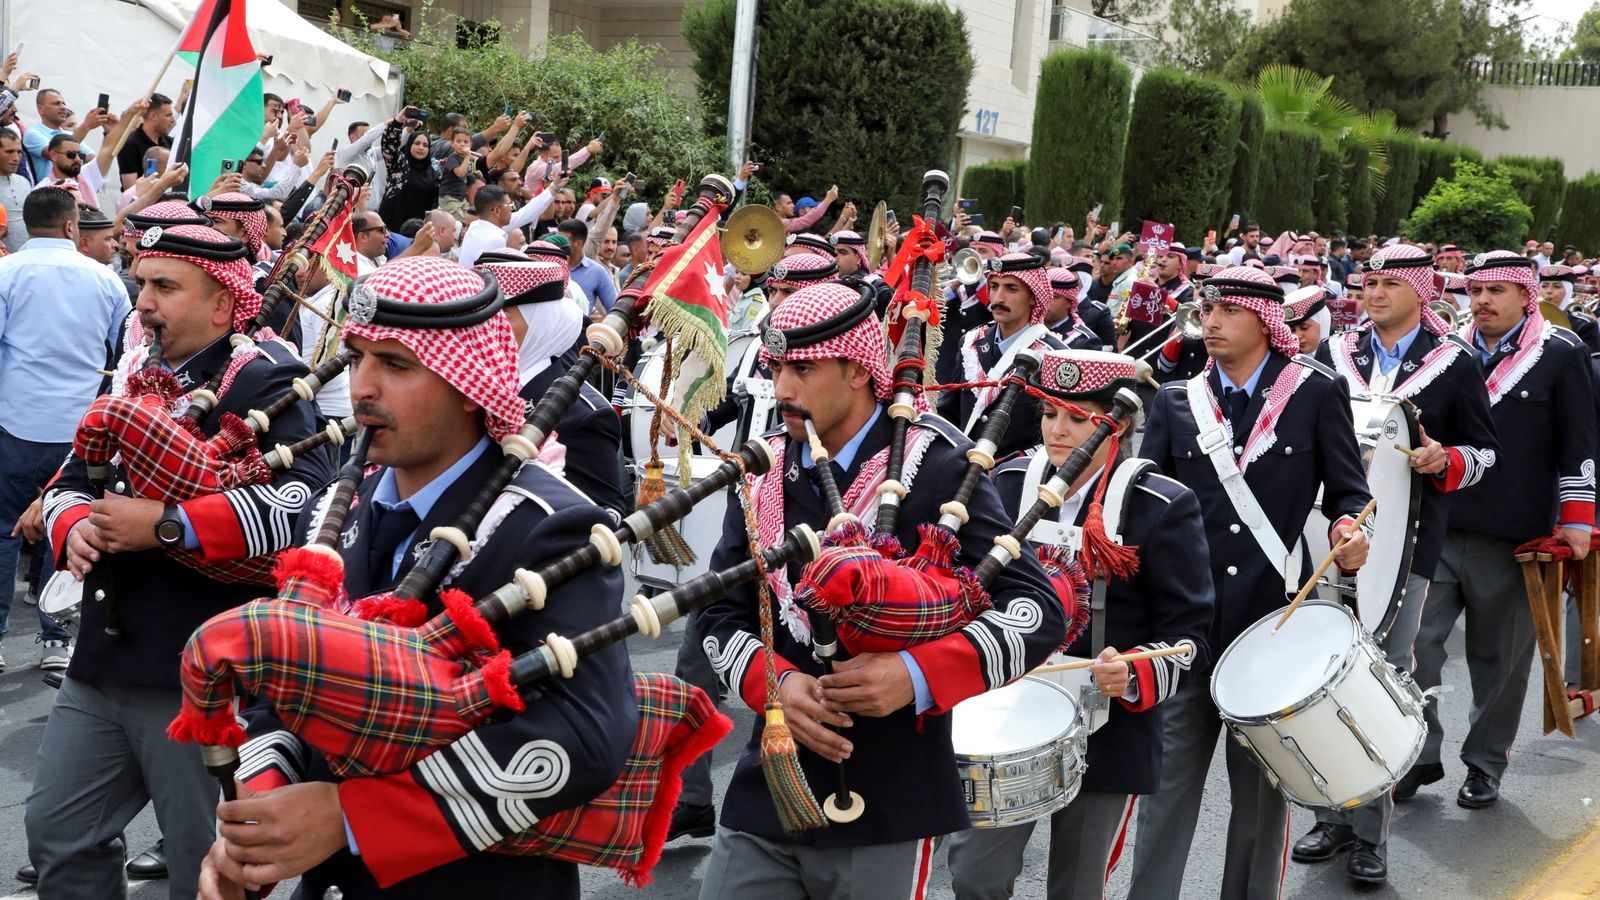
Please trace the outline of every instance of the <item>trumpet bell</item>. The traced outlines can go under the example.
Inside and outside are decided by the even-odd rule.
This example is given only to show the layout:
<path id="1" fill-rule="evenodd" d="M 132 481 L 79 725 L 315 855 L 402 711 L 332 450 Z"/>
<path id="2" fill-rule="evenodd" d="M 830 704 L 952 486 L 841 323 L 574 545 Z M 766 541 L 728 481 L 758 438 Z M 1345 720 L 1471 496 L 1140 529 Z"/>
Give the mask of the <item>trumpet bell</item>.
<path id="1" fill-rule="evenodd" d="M 875 271 L 881 266 L 884 250 L 884 238 L 887 227 L 887 207 L 885 201 L 880 200 L 875 207 L 870 222 L 866 238 L 869 265 Z"/>
<path id="2" fill-rule="evenodd" d="M 983 258 L 977 251 L 970 248 L 964 248 L 956 253 L 952 261 L 957 281 L 966 286 L 970 287 L 982 281 L 985 275 L 985 267 Z"/>
<path id="3" fill-rule="evenodd" d="M 1429 308 L 1435 312 L 1447 325 L 1453 331 L 1459 327 L 1461 316 L 1459 308 L 1453 303 L 1442 300 L 1436 300 L 1429 303 Z"/>
<path id="4" fill-rule="evenodd" d="M 753 275 L 765 272 L 781 257 L 785 246 L 784 226 L 778 214 L 770 207 L 758 205 L 746 205 L 731 214 L 723 231 L 722 243 L 724 258 L 742 273 Z"/>
<path id="5" fill-rule="evenodd" d="M 1186 338 L 1197 340 L 1203 336 L 1203 326 L 1201 313 L 1198 304 L 1191 302 L 1179 304 L 1178 308 L 1174 313 L 1174 327 Z"/>

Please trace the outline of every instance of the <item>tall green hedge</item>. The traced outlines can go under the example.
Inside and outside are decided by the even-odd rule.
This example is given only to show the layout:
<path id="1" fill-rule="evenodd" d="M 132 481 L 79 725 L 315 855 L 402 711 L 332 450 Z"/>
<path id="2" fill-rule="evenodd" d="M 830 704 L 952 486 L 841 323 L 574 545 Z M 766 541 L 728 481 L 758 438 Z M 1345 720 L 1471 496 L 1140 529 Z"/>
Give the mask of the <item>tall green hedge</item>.
<path id="1" fill-rule="evenodd" d="M 968 167 L 962 177 L 960 196 L 978 201 L 976 211 L 984 215 L 984 227 L 997 230 L 1004 221 L 1013 205 L 1023 206 L 1028 175 L 1028 160 L 994 161 Z M 1034 216 L 1029 212 L 1028 222 L 1045 222 L 1042 218 Z"/>
<path id="2" fill-rule="evenodd" d="M 1453 164 L 1458 159 L 1479 163 L 1483 161 L 1482 154 L 1471 148 L 1447 142 L 1424 140 L 1419 145 L 1418 175 L 1413 190 L 1413 208 L 1426 196 L 1437 181 L 1453 177 Z"/>
<path id="3" fill-rule="evenodd" d="M 1313 192 L 1313 219 L 1316 230 L 1325 235 L 1335 230 L 1344 230 L 1348 228 L 1348 197 L 1347 170 L 1344 154 L 1337 142 L 1325 140 L 1319 142 L 1319 149 L 1316 180 Z"/>
<path id="4" fill-rule="evenodd" d="M 1024 207 L 1030 222 L 1081 221 L 1097 202 L 1105 205 L 1100 219 L 1107 222 L 1120 217 L 1123 155 L 1130 112 L 1131 69 L 1108 51 L 1075 50 L 1049 54 L 1042 62 L 1034 114 L 1026 198 Z"/>
<path id="5" fill-rule="evenodd" d="M 1197 244 L 1207 230 L 1216 226 L 1209 220 L 1228 191 L 1239 127 L 1239 103 L 1224 86 L 1171 69 L 1157 69 L 1144 75 L 1137 86 L 1129 128 L 1123 175 L 1123 206 L 1121 219 L 1125 228 L 1136 231 L 1142 219 L 1173 223 L 1179 241 Z"/>
<path id="6" fill-rule="evenodd" d="M 1588 257 L 1600 252 L 1600 174 L 1590 172 L 1582 178 L 1568 183 L 1566 189 L 1556 234 L 1557 246 L 1573 245 Z"/>
<path id="7" fill-rule="evenodd" d="M 1398 133 L 1386 141 L 1388 168 L 1385 178 L 1385 189 L 1377 202 L 1373 231 L 1382 237 L 1398 234 L 1400 222 L 1409 215 L 1413 207 L 1414 188 L 1418 177 L 1420 161 L 1420 139 Z"/>
<path id="8" fill-rule="evenodd" d="M 1300 231 L 1312 229 L 1314 223 L 1313 208 L 1315 188 L 1321 154 L 1321 140 L 1316 132 L 1301 126 L 1269 126 L 1260 145 L 1255 194 L 1256 219 L 1261 225 L 1264 233 L 1275 234 L 1287 229 Z"/>
<path id="9" fill-rule="evenodd" d="M 760 177 L 776 190 L 819 194 L 837 182 L 843 199 L 856 198 L 867 206 L 886 198 L 906 222 L 911 212 L 921 210 L 920 177 L 928 168 L 952 169 L 957 128 L 962 118 L 974 63 L 962 14 L 946 5 L 915 0 L 766 0 L 761 4 L 750 155 L 766 165 Z M 695 58 L 692 65 L 708 134 L 725 135 L 736 0 L 689 0 L 683 12 L 682 33 Z M 647 108 L 653 101 L 649 95 L 633 95 L 629 101 Z"/>
<path id="10" fill-rule="evenodd" d="M 1564 164 L 1556 157 L 1499 156 L 1488 165 L 1489 171 L 1503 173 L 1508 177 L 1518 194 L 1533 211 L 1533 219 L 1529 237 L 1542 241 L 1550 237 L 1560 210 L 1565 187 Z"/>
<path id="11" fill-rule="evenodd" d="M 1371 151 L 1359 141 L 1348 137 L 1341 142 L 1341 148 L 1345 161 L 1345 179 L 1348 200 L 1345 229 L 1349 235 L 1362 236 L 1372 233 L 1375 218 L 1377 197 L 1370 168 Z"/>
<path id="12" fill-rule="evenodd" d="M 1260 100 L 1253 92 L 1239 91 L 1238 96 L 1241 104 L 1240 127 L 1229 184 L 1229 194 L 1226 204 L 1225 217 L 1238 213 L 1244 219 L 1255 219 L 1255 189 L 1260 147 L 1266 131 L 1266 111 Z"/>

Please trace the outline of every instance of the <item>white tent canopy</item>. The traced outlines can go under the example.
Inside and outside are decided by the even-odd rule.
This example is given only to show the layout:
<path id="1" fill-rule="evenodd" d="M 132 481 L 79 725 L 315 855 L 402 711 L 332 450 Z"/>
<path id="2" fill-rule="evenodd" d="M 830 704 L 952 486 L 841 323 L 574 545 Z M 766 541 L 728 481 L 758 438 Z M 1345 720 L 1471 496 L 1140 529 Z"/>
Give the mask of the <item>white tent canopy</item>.
<path id="1" fill-rule="evenodd" d="M 71 108 L 81 114 L 92 107 L 99 93 L 109 94 L 112 111 L 119 113 L 147 90 L 203 0 L 73 0 L 68 16 L 65 6 L 44 0 L 0 0 L 0 9 L 6 12 L 0 43 L 6 53 L 23 44 L 18 70 L 38 73 L 42 87 L 60 90 Z M 277 0 L 247 0 L 247 23 L 256 52 L 273 56 L 273 63 L 265 68 L 264 89 L 318 109 L 340 87 L 351 90 L 353 102 L 335 107 L 327 125 L 314 137 L 313 153 L 326 151 L 336 137 L 343 144 L 350 121 L 380 122 L 394 115 L 400 104 L 402 79 L 388 64 L 340 42 Z M 174 61 L 156 89 L 175 98 L 193 70 L 179 59 Z M 23 122 L 37 122 L 31 93 L 18 101 Z M 99 147 L 98 131 L 86 140 L 91 147 Z"/>

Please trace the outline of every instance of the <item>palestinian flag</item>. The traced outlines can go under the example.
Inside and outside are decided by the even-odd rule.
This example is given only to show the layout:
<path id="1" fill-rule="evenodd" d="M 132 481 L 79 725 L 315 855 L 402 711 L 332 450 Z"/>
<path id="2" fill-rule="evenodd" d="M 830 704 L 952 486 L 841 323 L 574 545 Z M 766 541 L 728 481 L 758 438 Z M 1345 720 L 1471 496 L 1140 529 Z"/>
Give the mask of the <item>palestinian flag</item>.
<path id="1" fill-rule="evenodd" d="M 246 0 L 205 0 L 178 43 L 177 56 L 196 67 L 188 108 L 180 127 L 175 159 L 190 166 L 189 196 L 197 197 L 207 192 L 220 173 L 223 159 L 244 159 L 261 139 L 264 119 L 262 72 L 246 26 Z"/>
<path id="2" fill-rule="evenodd" d="M 644 289 L 650 319 L 671 342 L 671 363 L 676 376 L 673 386 L 674 405 L 689 422 L 699 422 L 707 411 L 722 401 L 726 391 L 726 373 L 728 300 L 723 277 L 724 262 L 718 231 L 721 207 L 712 207 L 684 243 L 664 248 Z M 680 435 L 681 475 L 689 474 L 687 459 L 690 443 L 687 435 Z"/>

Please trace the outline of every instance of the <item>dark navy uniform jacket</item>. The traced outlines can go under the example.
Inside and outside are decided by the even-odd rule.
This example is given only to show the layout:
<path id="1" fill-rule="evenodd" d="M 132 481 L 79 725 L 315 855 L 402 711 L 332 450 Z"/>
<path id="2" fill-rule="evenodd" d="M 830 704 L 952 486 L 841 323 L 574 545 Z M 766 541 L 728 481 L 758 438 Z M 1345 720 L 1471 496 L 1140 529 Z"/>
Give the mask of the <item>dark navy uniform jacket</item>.
<path id="1" fill-rule="evenodd" d="M 596 388 L 584 382 L 572 407 L 559 421 L 555 429 L 558 439 L 566 448 L 565 479 L 602 507 L 623 516 L 633 505 L 625 495 L 621 458 L 621 423 L 615 409 Z M 552 384 L 567 370 L 554 362 L 522 386 L 521 393 L 529 415 Z"/>
<path id="2" fill-rule="evenodd" d="M 1244 422 L 1232 422 L 1236 452 L 1251 430 L 1279 373 L 1291 366 L 1313 367 L 1284 407 L 1275 428 L 1276 439 L 1266 451 L 1245 469 L 1244 479 L 1284 546 L 1291 550 L 1303 544 L 1303 530 L 1320 487 L 1323 493 L 1322 509 L 1332 523 L 1348 516 L 1353 519 L 1370 499 L 1354 433 L 1349 395 L 1343 380 L 1307 356 L 1289 358 L 1270 350 L 1256 391 L 1251 395 Z M 1195 491 L 1204 515 L 1216 600 L 1214 623 L 1207 644 L 1218 658 L 1228 645 L 1252 623 L 1287 604 L 1285 581 L 1238 517 L 1210 459 L 1200 451 L 1200 428 L 1190 411 L 1184 383 L 1166 384 L 1155 396 L 1139 455 L 1156 462 L 1163 472 Z M 1317 564 L 1302 547 L 1300 575 L 1293 580 L 1302 584 Z M 1214 368 L 1203 376 L 1219 401 L 1223 394 L 1218 373 Z"/>
<path id="3" fill-rule="evenodd" d="M 1205 644 L 1213 616 L 1214 599 L 1203 520 L 1198 499 L 1192 491 L 1152 470 L 1139 477 L 1131 488 L 1119 528 L 1124 546 L 1137 548 L 1141 565 L 1131 580 L 1112 579 L 1106 585 L 1104 643 L 1120 651 L 1160 649 L 1189 639 L 1197 648 L 1193 660 L 1169 657 L 1134 662 L 1140 691 L 1136 702 L 1118 700 L 1111 703 L 1107 720 L 1088 740 L 1088 767 L 1083 777 L 1082 790 L 1147 795 L 1160 788 L 1162 753 L 1162 705 L 1196 672 L 1204 671 L 1213 650 Z M 1043 451 L 1038 449 L 996 467 L 993 478 L 1007 511 L 1018 517 L 1038 498 L 1022 496 L 1032 454 Z M 1067 650 L 1070 655 L 1092 659 L 1105 648 L 1092 646 L 1092 628 L 1086 628 Z M 1089 503 L 1083 503 L 1074 524 L 1083 526 Z M 1092 491 L 1097 483 L 1091 480 L 1082 490 Z"/>
<path id="4" fill-rule="evenodd" d="M 1494 467 L 1497 458 L 1498 440 L 1476 353 L 1458 335 L 1439 336 L 1421 327 L 1395 373 L 1393 391 L 1404 394 L 1416 406 L 1419 422 L 1428 437 L 1444 445 L 1450 459 L 1446 471 L 1436 476 L 1415 476 L 1425 479 L 1410 573 L 1432 580 L 1442 550 L 1448 511 L 1448 493 L 1476 484 Z M 1319 346 L 1316 358 L 1344 376 L 1351 393 L 1363 392 L 1378 371 L 1371 330 L 1334 335 Z M 1462 348 L 1446 367 L 1438 370 L 1422 365 L 1429 352 L 1450 341 Z M 1344 352 L 1334 353 L 1333 342 L 1342 342 L 1348 349 L 1348 361 L 1355 371 L 1347 373 Z M 1413 376 L 1428 379 L 1419 389 L 1409 383 Z"/>
<path id="5" fill-rule="evenodd" d="M 577 865 L 559 860 L 485 852 L 486 848 L 550 814 L 580 806 L 609 789 L 618 777 L 639 723 L 627 649 L 620 643 L 581 658 L 573 677 L 522 689 L 526 711 L 492 719 L 403 772 L 341 781 L 340 799 L 361 855 L 342 850 L 305 874 L 294 897 L 315 900 L 335 886 L 345 899 L 432 900 L 442 897 L 523 898 L 535 884 L 541 897 L 576 898 L 580 896 Z M 480 599 L 507 582 L 518 567 L 535 569 L 587 543 L 593 525 L 612 522 L 610 515 L 545 466 L 532 461 L 523 466 L 504 492 L 520 499 L 455 580 L 447 585 Z M 496 630 L 502 646 L 515 655 L 534 649 L 552 632 L 573 638 L 616 617 L 623 584 L 619 569 L 597 565 L 553 590 L 543 611 L 525 613 Z M 306 780 L 335 781 L 319 754 L 288 733 L 268 708 L 248 712 L 250 740 L 241 751 L 240 781 L 261 786 Z M 376 505 L 370 501 L 382 471 L 363 481 L 340 543 L 349 597 L 360 598 L 394 587 L 423 545 L 414 545 L 392 578 L 387 558 L 374 565 L 370 548 Z M 414 534 L 419 543 L 434 527 L 454 523 L 503 458 L 493 445 L 441 494 Z M 444 610 L 437 595 L 425 599 L 430 617 Z M 375 873 L 401 881 L 381 890 Z"/>
<path id="6" fill-rule="evenodd" d="M 950 709 L 962 700 L 1012 681 L 1041 663 L 1066 637 L 1065 613 L 1036 558 L 1026 555 L 1003 570 L 989 587 L 994 606 L 960 631 L 910 649 L 929 686 L 934 706 L 920 717 L 911 704 L 885 717 L 854 716 L 846 734 L 855 749 L 846 763 L 851 789 L 862 794 L 867 807 L 859 820 L 790 837 L 780 827 L 760 765 L 765 652 L 760 643 L 755 584 L 740 585 L 701 612 L 706 652 L 722 681 L 758 714 L 726 792 L 720 824 L 779 842 L 811 844 L 823 848 L 900 842 L 960 831 L 970 824 L 952 748 Z M 920 544 L 918 528 L 936 521 L 966 466 L 965 453 L 972 444 L 938 416 L 924 415 L 915 427 L 934 434 L 902 504 L 896 535 L 909 554 Z M 982 478 L 967 505 L 971 520 L 960 529 L 959 565 L 974 566 L 1013 525 L 990 481 Z M 777 432 L 772 439 L 784 441 L 784 527 L 805 523 L 820 531 L 830 516 L 800 465 L 800 444 Z M 709 564 L 720 571 L 749 558 L 747 526 L 737 504 L 730 504 L 721 540 Z M 808 645 L 797 640 L 773 612 L 778 675 L 794 669 L 818 677 L 822 672 Z M 846 493 L 866 461 L 891 443 L 892 421 L 884 410 L 868 432 L 839 488 Z M 834 766 L 801 745 L 798 755 L 813 791 L 824 796 L 835 779 Z M 791 583 L 798 583 L 797 566 L 790 569 Z"/>

